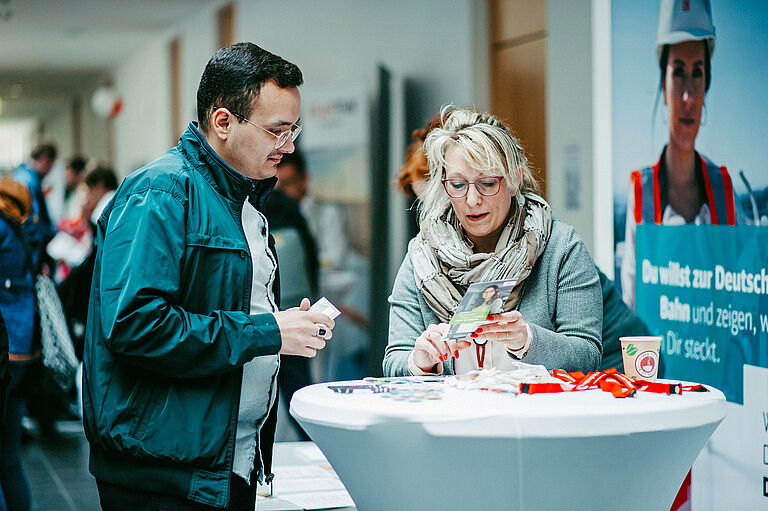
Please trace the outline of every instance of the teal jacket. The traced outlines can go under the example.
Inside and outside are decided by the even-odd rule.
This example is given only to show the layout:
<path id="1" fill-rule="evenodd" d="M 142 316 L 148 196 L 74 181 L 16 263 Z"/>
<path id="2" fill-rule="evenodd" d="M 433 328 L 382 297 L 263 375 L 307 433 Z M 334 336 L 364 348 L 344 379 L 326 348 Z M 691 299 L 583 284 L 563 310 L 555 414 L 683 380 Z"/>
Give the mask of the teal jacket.
<path id="1" fill-rule="evenodd" d="M 233 169 L 215 153 L 192 123 L 175 148 L 126 178 L 98 221 L 96 258 L 90 298 L 84 356 L 84 419 L 86 435 L 91 445 L 90 470 L 97 479 L 139 489 L 176 494 L 204 504 L 223 507 L 228 504 L 243 365 L 257 356 L 277 354 L 281 347 L 280 331 L 272 314 L 249 315 L 252 261 L 241 221 L 242 205 L 248 198 L 260 210 L 277 179 L 250 180 Z M 274 436 L 274 420 L 262 427 L 260 445 L 265 473 L 270 480 L 271 447 Z"/>

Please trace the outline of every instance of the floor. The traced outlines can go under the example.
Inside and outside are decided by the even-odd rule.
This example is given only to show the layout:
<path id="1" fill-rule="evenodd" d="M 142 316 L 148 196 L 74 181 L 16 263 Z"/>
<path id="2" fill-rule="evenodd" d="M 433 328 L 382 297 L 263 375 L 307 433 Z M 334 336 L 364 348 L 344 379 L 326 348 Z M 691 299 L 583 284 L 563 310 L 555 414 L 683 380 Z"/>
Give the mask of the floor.
<path id="1" fill-rule="evenodd" d="M 82 424 L 78 421 L 61 421 L 56 425 L 60 435 L 55 439 L 41 438 L 34 438 L 26 440 L 22 448 L 23 464 L 30 484 L 32 496 L 32 511 L 100 511 L 95 480 L 88 471 L 88 444 L 83 433 Z"/>
<path id="2" fill-rule="evenodd" d="M 100 511 L 95 480 L 88 471 L 88 443 L 84 435 L 81 421 L 57 421 L 58 438 L 52 439 L 34 437 L 25 440 L 22 450 L 23 465 L 30 484 L 32 496 L 32 511 Z M 293 441 L 299 439 L 288 423 L 287 411 L 281 399 L 278 417 L 277 441 Z M 36 433 L 32 425 L 32 434 Z"/>

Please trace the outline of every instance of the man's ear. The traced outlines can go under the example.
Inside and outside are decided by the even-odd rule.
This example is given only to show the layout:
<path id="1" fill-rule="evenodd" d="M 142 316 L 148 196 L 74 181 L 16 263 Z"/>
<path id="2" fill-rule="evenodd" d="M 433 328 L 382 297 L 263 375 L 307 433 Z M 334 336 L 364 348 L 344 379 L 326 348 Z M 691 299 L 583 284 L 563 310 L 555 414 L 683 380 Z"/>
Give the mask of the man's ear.
<path id="1" fill-rule="evenodd" d="M 218 108 L 211 113 L 211 130 L 220 140 L 225 141 L 229 136 L 232 124 L 236 121 L 235 117 L 225 108 Z"/>

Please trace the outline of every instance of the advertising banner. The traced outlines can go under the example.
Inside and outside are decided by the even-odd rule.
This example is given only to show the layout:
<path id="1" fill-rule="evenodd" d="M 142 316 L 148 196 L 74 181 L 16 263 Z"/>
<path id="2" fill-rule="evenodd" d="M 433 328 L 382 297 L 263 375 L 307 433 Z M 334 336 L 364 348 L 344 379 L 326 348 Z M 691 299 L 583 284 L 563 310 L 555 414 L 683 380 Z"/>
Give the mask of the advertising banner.
<path id="1" fill-rule="evenodd" d="M 637 231 L 637 275 L 636 310 L 654 334 L 662 337 L 661 353 L 666 365 L 666 374 L 675 378 L 712 385 L 723 391 L 730 402 L 743 404 L 743 364 L 768 368 L 768 229 L 754 226 L 729 226 L 693 225 L 673 226 L 639 225 Z"/>
<path id="2" fill-rule="evenodd" d="M 728 509 L 768 509 L 768 233 L 768 170 L 763 147 L 768 132 L 764 119 L 768 111 L 768 67 L 763 64 L 768 56 L 768 3 L 763 0 L 689 0 L 646 2 L 615 0 L 611 3 L 611 30 L 615 261 L 616 285 L 653 332 L 663 337 L 661 352 L 665 378 L 705 383 L 721 389 L 728 399 L 727 416 L 693 466 L 690 485 L 685 484 L 673 508 L 700 511 Z M 709 161 L 706 178 L 697 162 L 696 187 L 689 186 L 692 149 Z M 729 201 L 733 196 L 736 225 L 726 225 L 724 208 L 718 223 L 710 213 Z M 662 64 L 664 44 L 675 56 Z M 702 50 L 707 45 L 703 58 L 685 52 Z M 643 179 L 629 179 L 633 170 Z M 730 177 L 718 181 L 718 173 Z M 633 206 L 642 202 L 640 212 Z"/>

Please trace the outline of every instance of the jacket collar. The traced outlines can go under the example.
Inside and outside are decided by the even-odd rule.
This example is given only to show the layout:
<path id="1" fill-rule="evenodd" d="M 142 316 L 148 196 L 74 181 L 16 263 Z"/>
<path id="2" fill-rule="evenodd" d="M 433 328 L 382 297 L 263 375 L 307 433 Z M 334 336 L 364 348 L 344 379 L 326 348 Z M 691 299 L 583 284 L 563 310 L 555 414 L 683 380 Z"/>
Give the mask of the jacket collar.
<path id="1" fill-rule="evenodd" d="M 208 143 L 197 127 L 197 122 L 191 121 L 188 128 L 179 140 L 178 148 L 197 171 L 222 195 L 236 202 L 243 203 L 249 195 L 252 203 L 257 209 L 262 210 L 265 200 L 277 182 L 277 177 L 260 180 L 248 178 L 234 169 L 219 156 Z"/>

